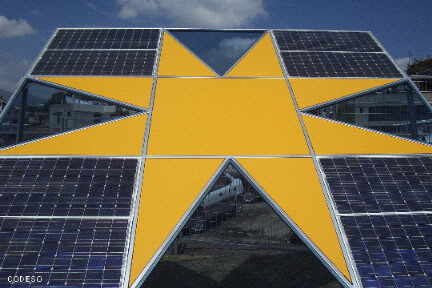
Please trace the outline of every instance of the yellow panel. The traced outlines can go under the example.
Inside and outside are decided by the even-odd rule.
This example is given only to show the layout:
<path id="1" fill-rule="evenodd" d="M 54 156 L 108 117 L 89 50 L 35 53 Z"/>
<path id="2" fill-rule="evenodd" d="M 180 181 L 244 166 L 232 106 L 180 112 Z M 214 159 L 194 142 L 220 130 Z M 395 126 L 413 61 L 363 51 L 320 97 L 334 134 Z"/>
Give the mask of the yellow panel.
<path id="1" fill-rule="evenodd" d="M 359 93 L 366 90 L 376 88 L 399 80 L 401 79 L 329 79 L 317 78 L 315 79 L 289 79 L 293 89 L 299 108 L 304 108 L 334 100 L 348 95 Z"/>
<path id="2" fill-rule="evenodd" d="M 149 154 L 156 155 L 270 155 L 309 154 L 308 149 L 287 88 L 286 83 L 283 79 L 185 79 L 159 78 L 149 142 Z"/>
<path id="3" fill-rule="evenodd" d="M 269 34 L 265 34 L 261 40 L 253 47 L 248 51 L 244 58 L 239 61 L 226 76 L 231 77 L 284 77 L 280 64 L 277 58 L 275 50 L 273 46 L 272 41 Z"/>
<path id="4" fill-rule="evenodd" d="M 100 96 L 113 99 L 117 101 L 143 107 L 149 107 L 150 100 L 152 89 L 152 78 L 124 77 L 37 77 L 40 79 L 86 92 Z"/>
<path id="5" fill-rule="evenodd" d="M 237 159 L 241 164 L 250 174 L 264 190 L 278 205 L 297 225 L 307 236 L 321 251 L 339 270 L 347 279 L 351 280 L 350 276 L 330 213 L 328 209 L 326 200 L 321 187 L 312 159 L 304 158 L 299 158 L 295 159 L 291 158 L 263 158 L 259 159 Z"/>
<path id="6" fill-rule="evenodd" d="M 130 285 L 134 282 L 153 257 L 157 251 L 167 239 L 169 235 L 197 198 L 218 168 L 222 163 L 223 159 L 147 159 L 145 165 L 143 186 L 142 186 L 138 219 L 135 238 L 130 278 Z"/>
<path id="7" fill-rule="evenodd" d="M 380 133 L 359 128 L 307 115 L 305 114 L 303 118 L 312 142 L 312 145 L 316 153 L 321 155 L 332 154 L 404 154 L 427 153 L 432 153 L 432 147 L 396 137 L 385 135 Z"/>
<path id="8" fill-rule="evenodd" d="M 53 136 L 25 144 L 23 144 L 0 151 L 0 155 L 93 155 L 132 156 L 141 154 L 146 123 L 147 115 L 142 114 L 120 120 L 104 123 L 87 128 L 71 131 L 57 136 Z"/>
<path id="9" fill-rule="evenodd" d="M 164 76 L 216 76 L 216 74 L 200 59 L 194 55 L 188 50 L 172 36 L 168 33 L 164 32 L 163 47 L 159 65 L 158 74 Z"/>

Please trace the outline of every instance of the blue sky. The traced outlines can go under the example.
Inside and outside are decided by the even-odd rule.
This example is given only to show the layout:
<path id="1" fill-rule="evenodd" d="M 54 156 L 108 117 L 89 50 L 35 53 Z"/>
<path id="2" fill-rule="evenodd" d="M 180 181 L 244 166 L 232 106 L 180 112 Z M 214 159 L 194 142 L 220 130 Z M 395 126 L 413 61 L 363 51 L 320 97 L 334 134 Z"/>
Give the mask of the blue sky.
<path id="1" fill-rule="evenodd" d="M 432 55 L 432 18 L 430 14 L 432 7 L 432 0 L 418 0 L 414 1 L 402 0 L 356 0 L 311 1 L 285 0 L 96 0 L 91 1 L 77 0 L 72 1 L 36 0 L 0 0 L 0 89 L 13 90 L 17 82 L 28 69 L 56 27 L 190 27 L 253 28 L 324 29 L 347 30 L 368 30 L 373 32 L 393 57 L 404 63 L 409 55 L 420 58 Z"/>

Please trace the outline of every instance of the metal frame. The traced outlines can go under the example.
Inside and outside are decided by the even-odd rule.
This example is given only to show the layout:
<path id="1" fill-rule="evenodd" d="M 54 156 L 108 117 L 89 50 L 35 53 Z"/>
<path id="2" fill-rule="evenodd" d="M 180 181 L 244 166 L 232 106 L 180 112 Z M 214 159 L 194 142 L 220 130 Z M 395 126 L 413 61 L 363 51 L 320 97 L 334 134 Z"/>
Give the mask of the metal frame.
<path id="1" fill-rule="evenodd" d="M 286 78 L 285 81 L 289 90 L 290 95 L 296 114 L 304 135 L 307 145 L 312 157 L 313 163 L 323 191 L 328 207 L 341 247 L 347 266 L 352 278 L 353 286 L 362 287 L 359 280 L 360 278 L 356 270 L 354 262 L 352 261 L 352 257 L 345 240 L 344 233 L 341 228 L 341 226 L 336 215 L 335 205 L 329 196 L 327 192 L 324 180 L 320 172 L 320 166 L 315 154 L 310 137 L 300 112 L 294 91 L 288 79 L 289 75 L 286 68 L 274 34 L 272 29 L 271 34 L 274 48 Z M 338 275 L 339 271 L 333 268 L 334 269 L 329 269 L 334 275 Z"/>
<path id="2" fill-rule="evenodd" d="M 145 279 L 184 225 L 212 185 L 221 174 L 224 168 L 230 163 L 236 166 L 261 194 L 284 221 L 293 227 L 296 232 L 307 243 L 309 247 L 346 287 L 352 287 L 336 269 L 307 238 L 295 224 L 247 173 L 234 158 L 312 158 L 339 238 L 343 247 L 344 255 L 353 278 L 353 286 L 362 287 L 356 267 L 352 259 L 352 255 L 343 227 L 340 222 L 340 216 L 350 216 L 338 213 L 333 202 L 320 164 L 318 160 L 322 158 L 363 157 L 419 157 L 430 156 L 430 154 L 362 154 L 316 155 L 302 118 L 304 114 L 354 127 L 375 133 L 387 135 L 420 144 L 432 146 L 424 143 L 369 129 L 308 114 L 304 111 L 324 105 L 319 104 L 299 110 L 295 97 L 294 92 L 289 82 L 289 78 L 296 78 L 313 79 L 317 78 L 334 79 L 384 79 L 380 77 L 290 77 L 282 60 L 279 48 L 274 35 L 274 31 L 313 31 L 336 32 L 367 32 L 384 52 L 356 52 L 360 53 L 370 53 L 385 54 L 397 68 L 403 78 L 395 82 L 357 94 L 351 95 L 324 103 L 328 104 L 335 102 L 344 101 L 378 89 L 407 81 L 417 92 L 432 111 L 432 106 L 405 72 L 401 70 L 394 60 L 370 31 L 328 30 L 300 29 L 223 29 L 201 28 L 120 28 L 98 27 L 90 28 L 64 27 L 56 29 L 25 75 L 18 83 L 7 104 L 0 115 L 0 122 L 25 84 L 29 80 L 45 84 L 49 83 L 54 87 L 65 89 L 65 87 L 33 78 L 38 76 L 97 77 L 128 77 L 153 78 L 150 107 L 146 109 L 138 108 L 143 112 L 55 135 L 33 140 L 4 148 L 0 151 L 9 149 L 13 147 L 100 125 L 144 114 L 148 115 L 146 130 L 143 143 L 143 154 L 135 156 L 92 156 L 70 155 L 1 155 L 0 159 L 6 159 L 15 158 L 19 159 L 40 158 L 87 158 L 104 159 L 108 158 L 133 159 L 138 159 L 133 196 L 134 200 L 130 216 L 119 216 L 111 217 L 95 216 L 95 218 L 110 219 L 129 219 L 127 240 L 124 253 L 125 259 L 122 268 L 121 286 L 126 288 L 128 285 L 134 237 L 135 237 L 137 214 L 139 206 L 140 190 L 143 183 L 145 163 L 146 159 L 163 159 L 167 158 L 180 159 L 225 159 L 204 189 L 188 210 L 171 234 L 160 248 L 147 267 L 132 287 L 138 287 Z M 247 79 L 285 79 L 300 123 L 311 155 L 206 155 L 147 155 L 147 149 L 158 78 L 206 78 Z M 59 30 L 92 30 L 94 29 L 124 29 L 159 30 L 159 40 L 157 49 L 71 49 L 76 50 L 146 50 L 157 51 L 152 75 L 31 75 L 31 72 L 46 51 Z M 252 45 L 223 76 L 217 73 L 172 34 L 169 30 L 222 31 L 263 31 L 263 35 Z M 164 33 L 170 33 L 180 44 L 214 72 L 216 76 L 158 76 L 157 72 L 159 65 Z M 266 33 L 270 35 L 285 77 L 225 77 L 248 53 L 261 39 Z M 111 99 L 67 87 L 66 89 L 126 106 L 137 108 L 138 107 Z M 16 218 L 39 218 L 32 216 L 10 216 Z M 326 52 L 353 53 L 348 51 L 322 51 Z M 87 218 L 93 216 L 75 216 L 80 219 Z M 432 214 L 431 210 L 418 213 Z M 73 216 L 62 216 L 59 218 L 68 218 Z M 70 49 L 51 49 L 55 50 L 72 50 Z M 406 212 L 395 212 L 401 214 Z"/>
<path id="3" fill-rule="evenodd" d="M 147 148 L 150 129 L 154 103 L 155 93 L 157 85 L 157 72 L 159 65 L 164 31 L 160 29 L 155 62 L 153 73 L 153 80 L 148 111 L 148 118 L 146 122 L 146 128 L 144 134 L 140 164 L 136 177 L 135 190 L 133 199 L 133 206 L 131 210 L 131 220 L 129 224 L 128 243 L 126 244 L 127 250 L 127 256 L 124 262 L 124 272 L 123 270 L 120 286 L 126 288 L 130 287 L 130 275 L 133 255 L 135 240 L 141 196 L 141 191 L 144 179 L 144 171 L 146 162 L 146 158 L 144 156 L 147 152 Z"/>
<path id="4" fill-rule="evenodd" d="M 140 288 L 143 283 L 153 269 L 163 256 L 171 244 L 173 242 L 187 222 L 204 199 L 207 193 L 210 192 L 211 187 L 215 184 L 217 180 L 221 175 L 223 171 L 230 163 L 230 162 L 227 158 L 219 167 L 214 174 L 195 200 L 182 217 L 170 234 L 163 243 L 138 277 L 134 283 L 130 283 L 130 288 Z"/>
<path id="5" fill-rule="evenodd" d="M 144 171 L 144 166 L 145 160 L 139 159 L 137 164 L 137 168 L 132 198 L 132 203 L 130 213 L 128 218 L 129 220 L 127 233 L 125 247 L 125 256 L 123 260 L 121 276 L 120 281 L 120 287 L 124 287 L 127 288 L 129 285 L 130 269 L 132 261 L 133 251 L 133 244 L 135 239 L 136 231 L 136 224 L 140 199 L 141 190 Z"/>

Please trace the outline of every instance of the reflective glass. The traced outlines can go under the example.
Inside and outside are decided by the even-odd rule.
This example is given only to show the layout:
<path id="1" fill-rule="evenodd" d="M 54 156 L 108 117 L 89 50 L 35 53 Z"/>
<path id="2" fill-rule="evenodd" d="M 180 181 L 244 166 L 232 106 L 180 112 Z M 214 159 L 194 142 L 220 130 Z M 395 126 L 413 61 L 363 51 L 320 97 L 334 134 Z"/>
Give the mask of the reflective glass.
<path id="1" fill-rule="evenodd" d="M 238 172 L 234 166 L 228 166 L 200 204 L 144 283 L 142 287 L 182 287 L 186 288 L 211 287 L 217 288 L 228 287 L 340 287 L 337 281 L 324 266 L 302 242 L 289 227 L 273 210 L 242 174 Z"/>
<path id="2" fill-rule="evenodd" d="M 264 31 L 209 31 L 187 30 L 171 30 L 170 33 L 174 35 L 179 40 L 206 63 L 217 73 L 221 75 L 225 74 L 248 49 L 260 38 Z"/>
<path id="3" fill-rule="evenodd" d="M 0 147 L 8 146 L 80 128 L 135 114 L 141 111 L 135 109 L 85 95 L 56 88 L 32 81 L 28 81 L 20 91 L 11 104 L 5 114 L 0 124 Z"/>
<path id="4" fill-rule="evenodd" d="M 344 122 L 358 126 L 376 130 L 430 144 L 432 143 L 432 112 L 429 107 L 418 93 L 407 82 L 375 91 L 370 93 L 333 104 L 327 105 L 319 108 L 306 111 L 308 113 L 326 118 Z"/>

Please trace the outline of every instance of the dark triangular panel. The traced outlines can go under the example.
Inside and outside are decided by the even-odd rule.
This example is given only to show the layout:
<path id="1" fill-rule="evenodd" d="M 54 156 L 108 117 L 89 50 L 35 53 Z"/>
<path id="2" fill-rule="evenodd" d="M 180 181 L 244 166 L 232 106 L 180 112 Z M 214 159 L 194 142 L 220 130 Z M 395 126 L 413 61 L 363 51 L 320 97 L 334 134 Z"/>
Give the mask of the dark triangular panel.
<path id="1" fill-rule="evenodd" d="M 220 75 L 224 75 L 254 44 L 259 38 L 263 35 L 264 31 L 255 31 L 251 30 L 241 31 L 232 31 L 226 30 L 222 31 L 196 30 L 170 30 L 171 33 L 195 54 L 211 67 L 214 71 Z"/>
<path id="2" fill-rule="evenodd" d="M 405 82 L 376 90 L 372 92 L 316 108 L 307 110 L 304 112 L 314 115 L 351 124 L 357 126 L 367 128 L 402 137 L 419 141 L 428 144 L 432 144 L 432 111 L 421 95 L 413 88 L 409 82 Z"/>
<path id="3" fill-rule="evenodd" d="M 254 185 L 241 173 L 233 162 L 228 162 L 221 175 L 210 188 L 199 205 L 160 260 L 145 280 L 142 287 L 180 287 L 185 288 L 212 287 L 216 288 L 229 287 L 323 287 L 328 284 L 332 287 L 341 287 L 333 276 L 277 214 L 256 189 Z"/>
<path id="4" fill-rule="evenodd" d="M 51 86 L 34 81 L 27 81 L 13 99 L 2 116 L 0 124 L 0 147 L 5 147 L 65 132 L 120 118 L 142 112 L 142 110 L 119 104 L 102 99 Z"/>

